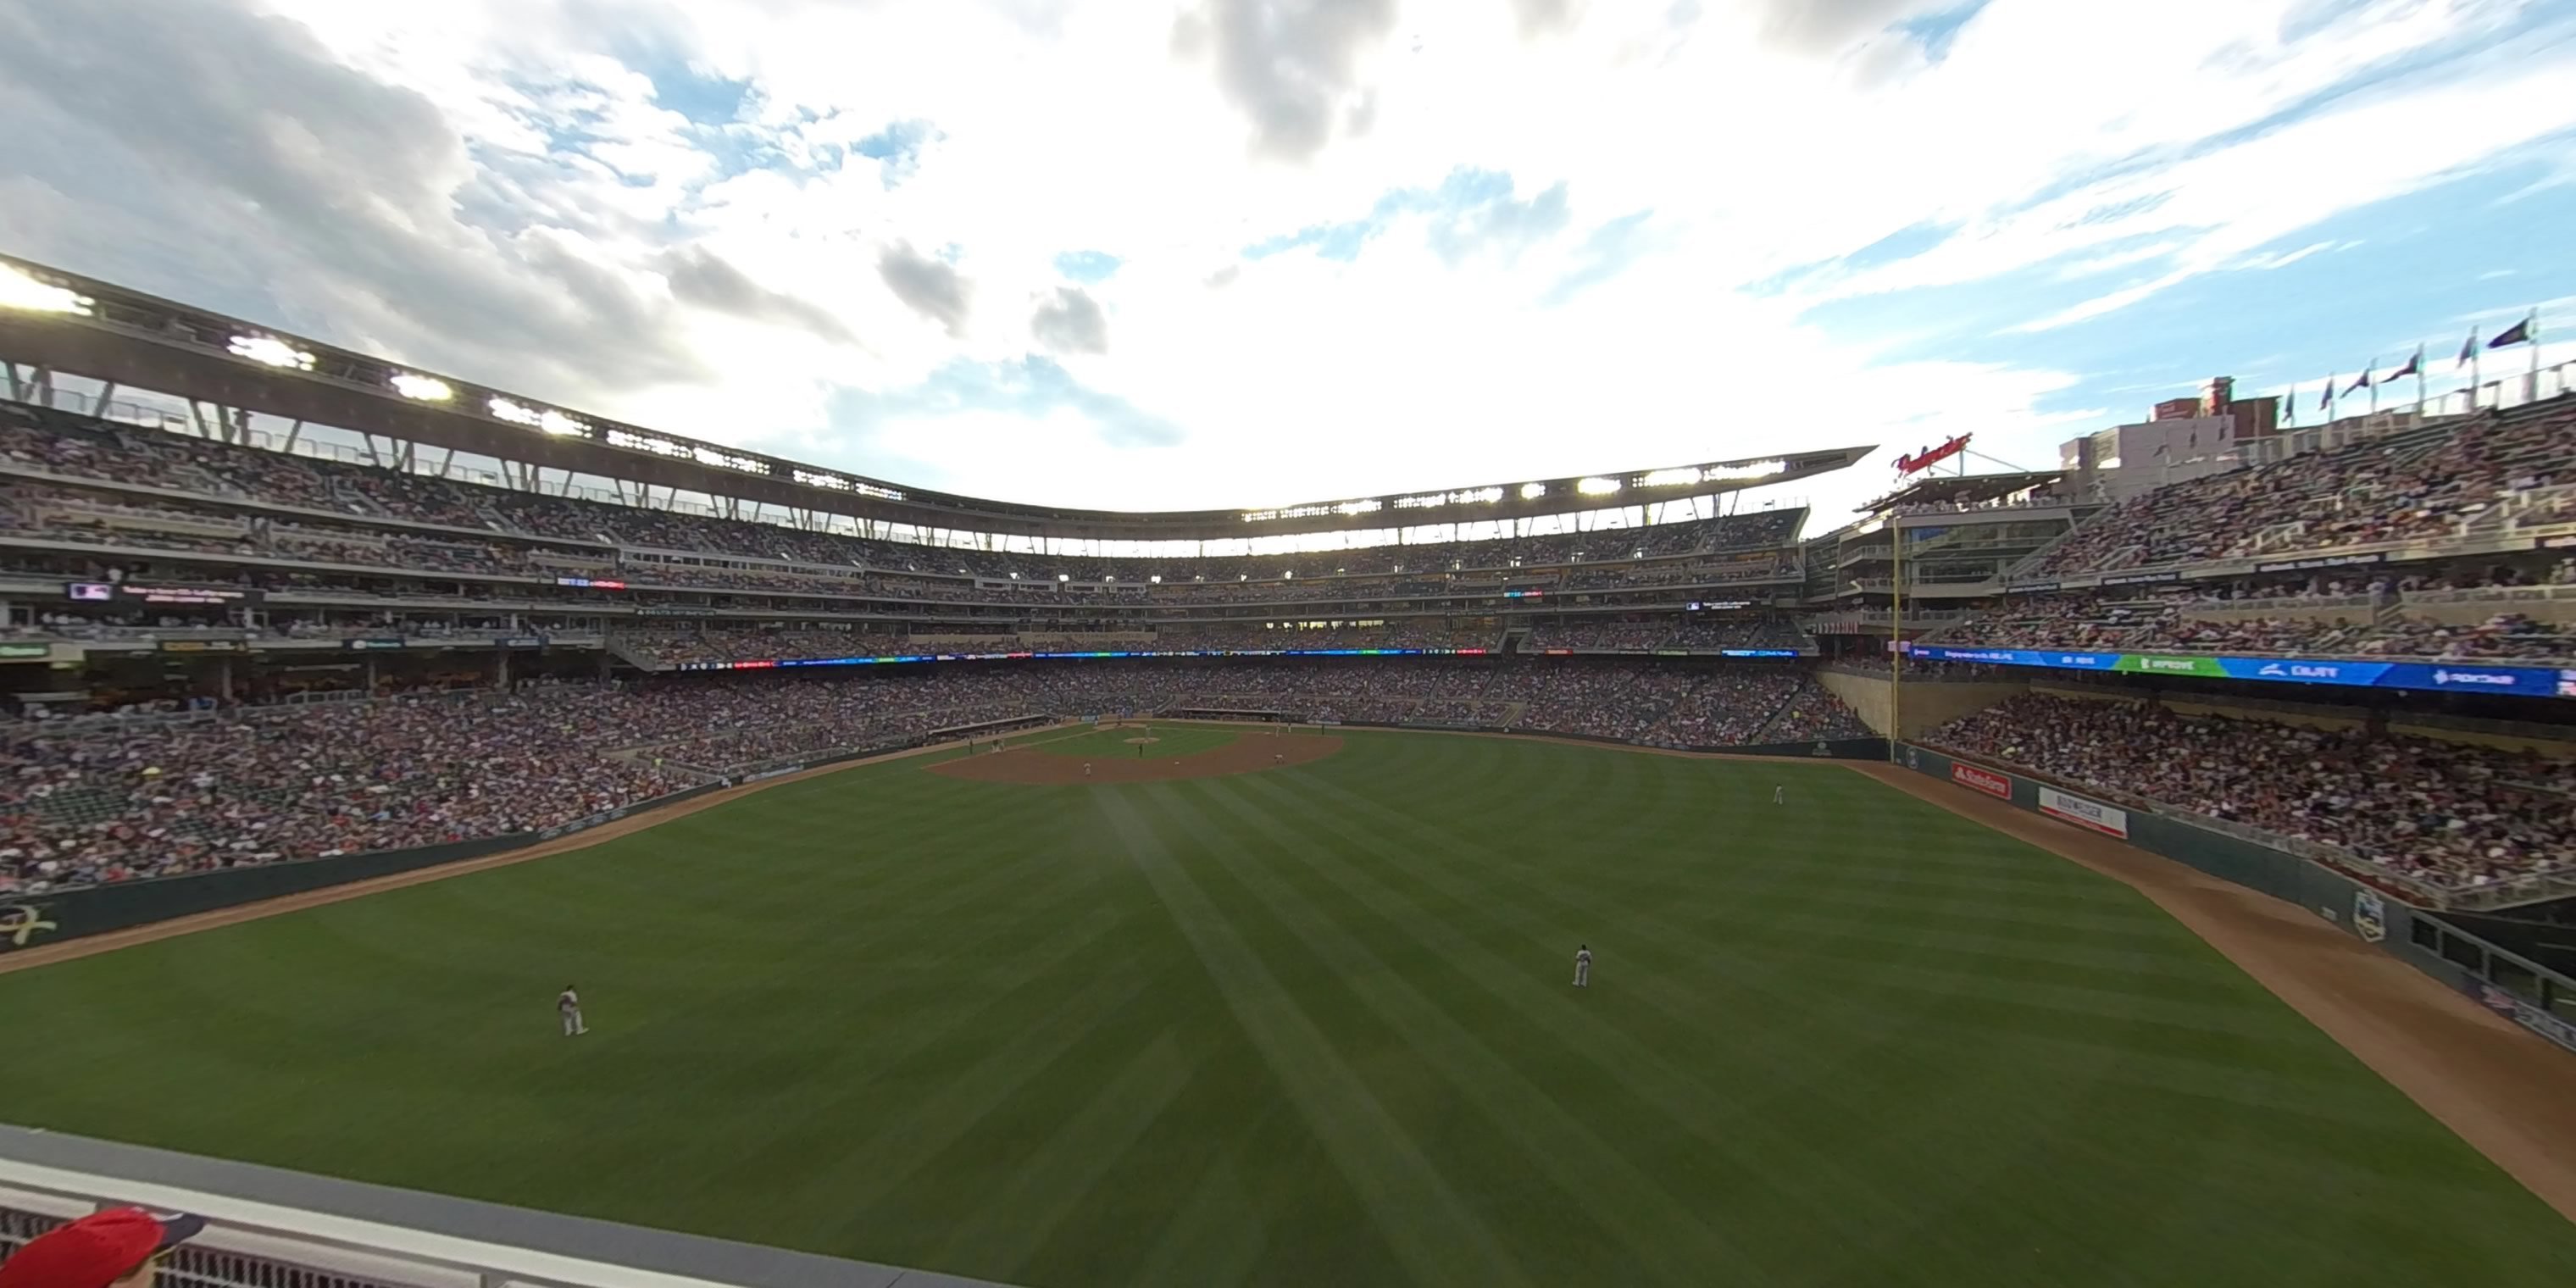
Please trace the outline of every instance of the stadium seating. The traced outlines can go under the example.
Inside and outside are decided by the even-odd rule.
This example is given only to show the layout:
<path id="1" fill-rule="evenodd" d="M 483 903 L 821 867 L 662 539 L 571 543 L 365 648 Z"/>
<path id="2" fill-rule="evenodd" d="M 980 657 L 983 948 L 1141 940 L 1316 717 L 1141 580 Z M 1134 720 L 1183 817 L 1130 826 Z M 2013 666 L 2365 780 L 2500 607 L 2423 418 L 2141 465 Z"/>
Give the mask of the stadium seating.
<path id="1" fill-rule="evenodd" d="M 545 685 L 262 709 L 172 711 L 0 725 L 0 895 L 336 853 L 406 847 L 551 827 L 704 782 L 814 756 L 904 745 L 947 730 L 1012 719 L 1190 708 L 1270 712 L 1306 719 L 1499 726 L 1675 746 L 1711 746 L 1865 735 L 1856 718 L 1797 669 L 1683 669 L 1626 662 L 1359 659 L 1302 663 L 1079 662 L 892 667 L 824 676 L 710 675 L 615 685 Z"/>
<path id="2" fill-rule="evenodd" d="M 2554 661 L 2576 665 L 2576 558 L 2563 557 L 2496 576 L 2424 574 L 2264 585 L 2249 581 L 2164 590 L 2134 587 L 2018 596 L 1939 630 L 1930 639 L 1960 645 L 2106 651 L 2151 650 L 2230 654 Z"/>
<path id="3" fill-rule="evenodd" d="M 2576 459 L 2565 446 L 2576 433 L 2576 406 L 2557 403 L 2478 416 L 2455 428 L 2423 430 L 2157 488 L 2103 511 L 2044 555 L 2032 571 L 2040 575 L 2096 572 L 2281 554 L 2455 532 L 2493 516 L 2520 494 L 2576 482 Z M 2548 519 L 2550 511 L 2512 516 L 2516 523 Z"/>
<path id="4" fill-rule="evenodd" d="M 2182 714 L 2151 704 L 2028 694 L 1951 723 L 1925 738 L 1929 745 L 1981 760 L 2009 765 L 2118 800 L 2150 802 L 2339 851 L 2347 861 L 2382 868 L 2437 887 L 2461 889 L 2576 868 L 2576 762 L 2418 736 Z"/>

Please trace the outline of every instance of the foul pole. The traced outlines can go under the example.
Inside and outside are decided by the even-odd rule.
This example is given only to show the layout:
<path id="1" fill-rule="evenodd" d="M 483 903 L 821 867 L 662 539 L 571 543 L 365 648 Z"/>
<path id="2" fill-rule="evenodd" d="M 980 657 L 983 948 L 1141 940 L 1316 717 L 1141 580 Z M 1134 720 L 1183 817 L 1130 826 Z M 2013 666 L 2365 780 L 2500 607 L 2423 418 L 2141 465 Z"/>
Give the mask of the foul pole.
<path id="1" fill-rule="evenodd" d="M 1890 669 L 1890 702 L 1888 738 L 1888 759 L 1892 764 L 1898 760 L 1898 744 L 1902 735 L 1901 704 L 1902 673 L 1907 656 L 1902 647 L 1902 615 L 1904 604 L 1901 515 L 1891 514 L 1889 520 L 1891 542 L 1892 596 L 1891 631 L 1888 658 Z"/>

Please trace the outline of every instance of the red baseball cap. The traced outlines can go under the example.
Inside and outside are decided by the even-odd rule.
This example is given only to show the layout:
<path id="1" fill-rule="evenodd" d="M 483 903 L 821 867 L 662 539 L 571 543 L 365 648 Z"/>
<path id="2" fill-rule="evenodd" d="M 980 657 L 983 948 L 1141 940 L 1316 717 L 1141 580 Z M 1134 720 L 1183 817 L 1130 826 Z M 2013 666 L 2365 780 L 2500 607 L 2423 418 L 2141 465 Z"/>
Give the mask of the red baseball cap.
<path id="1" fill-rule="evenodd" d="M 0 1265 L 0 1288 L 103 1288 L 133 1271 L 149 1258 L 197 1234 L 206 1223 L 202 1217 L 176 1213 L 153 1213 L 130 1207 L 100 1212 L 57 1228 L 33 1240 Z"/>

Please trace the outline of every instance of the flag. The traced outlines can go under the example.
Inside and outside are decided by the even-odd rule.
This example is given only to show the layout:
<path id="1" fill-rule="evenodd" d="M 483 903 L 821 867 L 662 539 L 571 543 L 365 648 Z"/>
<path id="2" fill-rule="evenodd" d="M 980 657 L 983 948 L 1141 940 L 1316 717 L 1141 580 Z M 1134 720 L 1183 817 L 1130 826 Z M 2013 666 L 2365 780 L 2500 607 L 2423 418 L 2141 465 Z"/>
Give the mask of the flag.
<path id="1" fill-rule="evenodd" d="M 2466 339 L 2455 363 L 2455 367 L 2470 365 L 2475 359 L 2478 349 L 2478 339 L 2477 332 L 2474 327 Z"/>
<path id="2" fill-rule="evenodd" d="M 2371 387 L 2374 383 L 2367 366 L 2344 391 L 2347 396 L 2355 392 Z"/>
<path id="3" fill-rule="evenodd" d="M 2330 376 L 2321 391 L 2320 398 L 2317 405 L 2319 409 L 2326 409 L 2331 407 L 2334 396 L 2334 390 L 2333 377 Z"/>
<path id="4" fill-rule="evenodd" d="M 2392 381 L 2410 376 L 2418 376 L 2422 374 L 2423 351 L 2420 347 L 2403 367 L 2386 377 L 2382 377 L 2383 382 Z"/>
<path id="5" fill-rule="evenodd" d="M 2507 329 L 2488 341 L 2485 347 L 2491 350 L 2532 341 L 2533 318 L 2528 316 L 2524 320 Z"/>

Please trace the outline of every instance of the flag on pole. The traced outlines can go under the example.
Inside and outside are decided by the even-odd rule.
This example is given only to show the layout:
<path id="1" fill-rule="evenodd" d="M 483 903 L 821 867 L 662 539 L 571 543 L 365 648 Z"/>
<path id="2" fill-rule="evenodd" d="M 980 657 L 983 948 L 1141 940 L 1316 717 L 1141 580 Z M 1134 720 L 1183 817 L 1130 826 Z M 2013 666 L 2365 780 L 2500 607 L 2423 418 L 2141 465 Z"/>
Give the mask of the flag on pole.
<path id="1" fill-rule="evenodd" d="M 2353 383 L 2343 391 L 2346 396 L 2359 391 L 2373 387 L 2373 381 L 2367 365 Z"/>
<path id="2" fill-rule="evenodd" d="M 2485 347 L 2490 350 L 2533 341 L 2535 314 L 2515 324 L 2488 341 Z"/>
<path id="3" fill-rule="evenodd" d="M 2418 350 L 2401 368 L 2382 379 L 2382 384 L 2410 376 L 2421 376 L 2423 371 L 2423 350 L 2420 345 Z"/>
<path id="4" fill-rule="evenodd" d="M 2479 348 L 2477 330 L 2473 327 L 2462 347 L 2455 363 L 2455 367 L 2471 365 L 2475 361 Z"/>
<path id="5" fill-rule="evenodd" d="M 2330 409 L 2334 399 L 2334 377 L 2330 376 L 2321 391 L 2320 398 L 2317 405 L 2319 409 Z"/>

